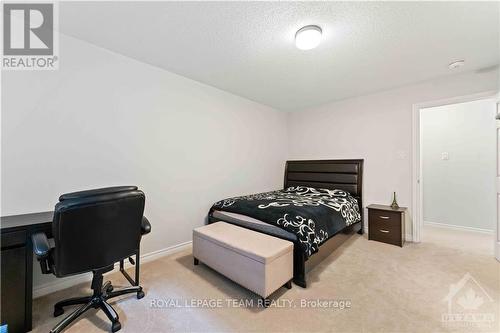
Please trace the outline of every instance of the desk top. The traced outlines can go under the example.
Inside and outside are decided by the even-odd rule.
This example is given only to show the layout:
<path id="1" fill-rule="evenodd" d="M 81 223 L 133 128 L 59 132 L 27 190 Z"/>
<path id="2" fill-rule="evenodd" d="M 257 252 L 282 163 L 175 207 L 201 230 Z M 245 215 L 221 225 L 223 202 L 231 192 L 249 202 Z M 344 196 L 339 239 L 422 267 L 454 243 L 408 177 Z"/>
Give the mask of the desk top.
<path id="1" fill-rule="evenodd" d="M 0 226 L 2 231 L 6 231 L 8 229 L 13 229 L 35 227 L 47 223 L 52 223 L 53 217 L 53 211 L 49 211 L 45 212 L 42 212 L 26 214 L 18 215 L 2 216 L 0 219 Z"/>

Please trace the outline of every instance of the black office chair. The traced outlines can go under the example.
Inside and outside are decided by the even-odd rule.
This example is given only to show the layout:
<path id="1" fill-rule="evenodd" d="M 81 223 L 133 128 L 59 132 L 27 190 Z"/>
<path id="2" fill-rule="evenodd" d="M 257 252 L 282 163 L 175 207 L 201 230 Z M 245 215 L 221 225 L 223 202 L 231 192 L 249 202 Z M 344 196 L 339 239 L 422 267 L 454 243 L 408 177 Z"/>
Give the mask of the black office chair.
<path id="1" fill-rule="evenodd" d="M 32 234 L 33 249 L 44 274 L 53 273 L 57 278 L 91 271 L 93 275 L 91 286 L 93 292 L 92 296 L 72 298 L 58 302 L 54 307 L 54 317 L 64 313 L 63 307 L 71 305 L 84 304 L 55 326 L 51 332 L 60 332 L 83 313 L 91 308 L 102 309 L 112 323 L 111 332 L 117 332 L 121 327 L 118 315 L 112 307 L 107 303 L 108 299 L 128 293 L 136 293 L 138 299 L 144 297 L 144 293 L 139 283 L 139 251 L 141 236 L 150 232 L 151 226 L 149 222 L 143 215 L 145 200 L 144 193 L 133 186 L 123 186 L 76 192 L 62 195 L 55 207 L 52 227 L 55 246 L 51 249 L 46 235 L 42 233 Z M 133 286 L 114 291 L 110 281 L 103 284 L 103 273 L 113 270 L 116 262 L 120 262 L 120 270 Z M 131 264 L 135 264 L 135 281 L 124 271 L 124 261 L 127 257 Z"/>

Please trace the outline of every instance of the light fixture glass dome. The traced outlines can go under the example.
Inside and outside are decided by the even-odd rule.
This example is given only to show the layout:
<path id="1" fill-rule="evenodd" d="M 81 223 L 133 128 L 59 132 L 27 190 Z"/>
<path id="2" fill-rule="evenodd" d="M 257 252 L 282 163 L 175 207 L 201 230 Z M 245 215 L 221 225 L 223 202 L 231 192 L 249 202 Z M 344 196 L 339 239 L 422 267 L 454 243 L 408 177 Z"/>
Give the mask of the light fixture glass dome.
<path id="1" fill-rule="evenodd" d="M 302 28 L 298 30 L 295 36 L 295 43 L 297 48 L 303 50 L 309 50 L 314 48 L 318 46 L 321 41 L 322 31 L 320 27 L 315 25 L 310 25 Z"/>

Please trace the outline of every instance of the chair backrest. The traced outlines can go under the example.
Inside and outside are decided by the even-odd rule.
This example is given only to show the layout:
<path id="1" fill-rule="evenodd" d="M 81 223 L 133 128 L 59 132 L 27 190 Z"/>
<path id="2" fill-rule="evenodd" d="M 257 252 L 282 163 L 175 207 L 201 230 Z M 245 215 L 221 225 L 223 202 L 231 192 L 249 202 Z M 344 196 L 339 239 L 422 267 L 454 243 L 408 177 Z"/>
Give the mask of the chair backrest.
<path id="1" fill-rule="evenodd" d="M 145 194 L 134 186 L 125 187 L 114 187 L 71 193 L 63 195 L 59 198 L 60 202 L 55 207 L 53 226 L 53 234 L 55 243 L 54 256 L 54 273 L 58 276 L 62 276 L 92 271 L 110 266 L 118 261 L 134 254 L 139 248 L 141 236 L 141 222 L 144 210 Z"/>

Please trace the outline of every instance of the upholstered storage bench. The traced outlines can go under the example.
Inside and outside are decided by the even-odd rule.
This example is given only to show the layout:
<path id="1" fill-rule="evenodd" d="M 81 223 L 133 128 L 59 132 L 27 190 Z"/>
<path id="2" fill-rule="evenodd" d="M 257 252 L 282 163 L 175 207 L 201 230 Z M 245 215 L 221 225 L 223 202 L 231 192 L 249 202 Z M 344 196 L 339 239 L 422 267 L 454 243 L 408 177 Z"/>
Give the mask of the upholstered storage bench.
<path id="1" fill-rule="evenodd" d="M 223 222 L 216 222 L 193 230 L 193 253 L 195 266 L 200 261 L 210 267 L 265 299 L 275 291 L 283 286 L 291 289 L 291 281 L 293 277 L 293 243 L 288 241 Z"/>

